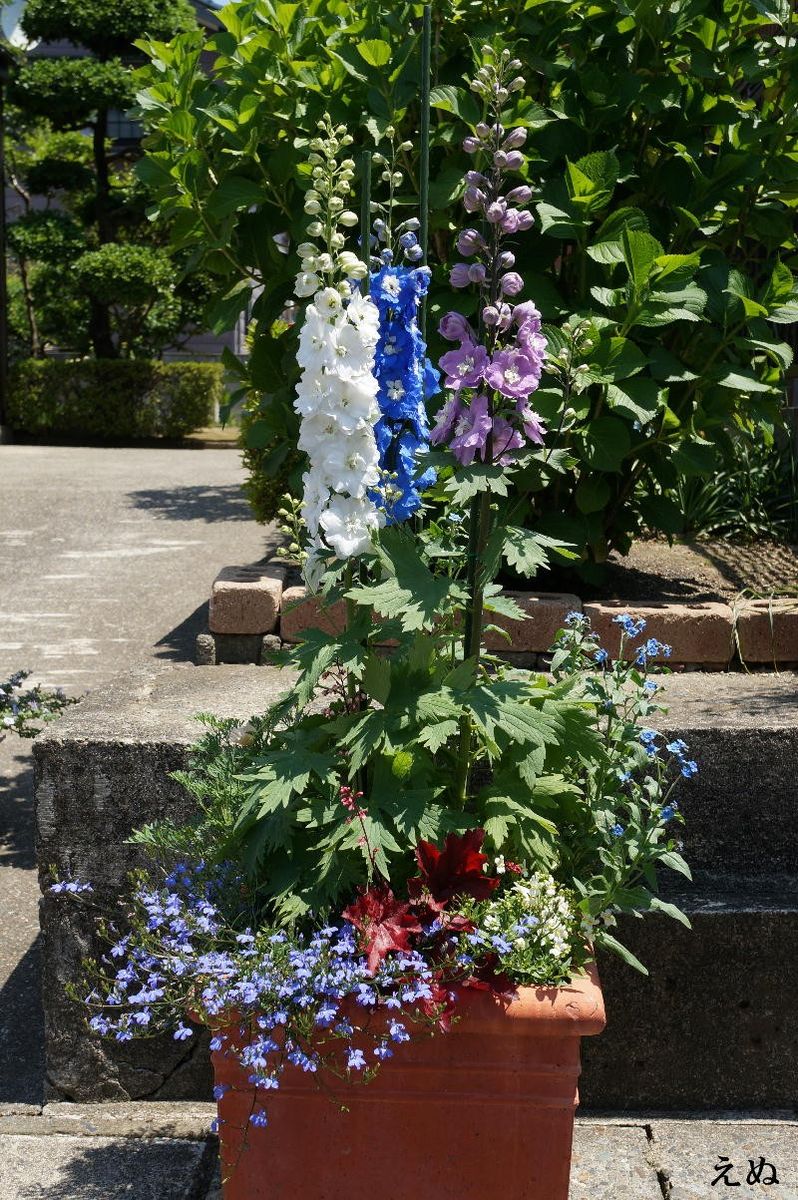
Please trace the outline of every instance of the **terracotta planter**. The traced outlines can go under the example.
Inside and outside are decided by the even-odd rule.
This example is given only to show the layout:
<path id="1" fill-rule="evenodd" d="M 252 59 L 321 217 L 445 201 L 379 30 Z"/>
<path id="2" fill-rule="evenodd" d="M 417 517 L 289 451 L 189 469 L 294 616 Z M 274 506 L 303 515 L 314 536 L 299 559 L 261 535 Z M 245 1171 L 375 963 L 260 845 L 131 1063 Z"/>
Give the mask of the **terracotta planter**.
<path id="1" fill-rule="evenodd" d="M 233 1055 L 213 1054 L 216 1081 L 231 1087 L 219 1104 L 225 1200 L 442 1200 L 567 1200 L 574 1115 L 580 1066 L 580 1037 L 601 1033 L 605 1023 L 602 994 L 595 968 L 568 986 L 554 989 L 522 988 L 511 1003 L 502 1003 L 487 992 L 467 990 L 457 1005 L 460 1020 L 449 1034 L 420 1038 L 400 1047 L 369 1085 L 340 1085 L 335 1097 L 350 1109 L 344 1113 L 315 1085 L 313 1076 L 287 1065 L 279 1089 L 258 1097 L 268 1111 L 269 1127 L 245 1129 L 254 1101 L 253 1089 Z"/>

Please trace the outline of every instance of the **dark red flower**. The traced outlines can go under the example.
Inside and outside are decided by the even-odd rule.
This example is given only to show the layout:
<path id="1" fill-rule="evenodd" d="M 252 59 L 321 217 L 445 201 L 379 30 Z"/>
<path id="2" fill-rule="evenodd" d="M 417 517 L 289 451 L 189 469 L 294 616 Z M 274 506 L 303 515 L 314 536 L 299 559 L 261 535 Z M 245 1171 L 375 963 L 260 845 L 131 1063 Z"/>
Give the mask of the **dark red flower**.
<path id="1" fill-rule="evenodd" d="M 498 996 L 507 999 L 511 998 L 517 990 L 517 985 L 506 973 L 496 970 L 498 962 L 498 956 L 494 954 L 489 954 L 476 966 L 472 976 L 463 981 L 463 986 L 474 989 L 489 991 Z"/>
<path id="2" fill-rule="evenodd" d="M 447 837 L 442 851 L 427 841 L 420 841 L 416 850 L 416 857 L 420 871 L 420 877 L 409 882 L 410 895 L 420 899 L 422 892 L 428 892 L 437 907 L 442 909 L 454 896 L 469 896 L 478 900 L 486 899 L 500 883 L 499 877 L 485 875 L 484 866 L 489 858 L 480 851 L 484 840 L 484 830 L 477 829 L 461 834 L 450 833 Z"/>
<path id="3" fill-rule="evenodd" d="M 356 902 L 343 911 L 342 916 L 352 924 L 361 933 L 361 943 L 367 954 L 368 968 L 371 974 L 375 973 L 381 961 L 392 950 L 408 950 L 411 946 L 411 934 L 422 933 L 422 927 L 408 904 L 397 899 L 388 885 L 371 888 L 362 894 Z"/>
<path id="4" fill-rule="evenodd" d="M 447 1033 L 451 1031 L 453 1016 L 456 1008 L 455 995 L 439 982 L 432 982 L 430 985 L 431 995 L 422 1002 L 423 1009 L 427 1016 L 435 1017 L 437 1028 L 442 1032 Z"/>

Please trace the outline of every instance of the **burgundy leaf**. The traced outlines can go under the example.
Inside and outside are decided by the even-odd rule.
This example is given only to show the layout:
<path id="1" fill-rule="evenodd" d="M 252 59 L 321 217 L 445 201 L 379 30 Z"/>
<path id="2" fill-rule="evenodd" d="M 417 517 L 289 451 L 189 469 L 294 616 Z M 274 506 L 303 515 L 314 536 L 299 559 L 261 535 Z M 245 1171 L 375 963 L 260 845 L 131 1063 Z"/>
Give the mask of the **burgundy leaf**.
<path id="1" fill-rule="evenodd" d="M 499 877 L 486 875 L 483 867 L 488 861 L 488 856 L 480 852 L 485 837 L 483 829 L 475 829 L 462 834 L 450 833 L 447 837 L 442 851 L 427 841 L 420 841 L 416 850 L 416 857 L 420 871 L 420 878 L 409 882 L 410 895 L 417 899 L 427 890 L 439 909 L 446 905 L 455 896 L 469 896 L 478 900 L 486 899 L 500 884 Z"/>
<path id="2" fill-rule="evenodd" d="M 411 934 L 422 933 L 422 927 L 408 904 L 397 900 L 389 886 L 383 885 L 362 893 L 358 900 L 341 913 L 361 934 L 361 944 L 367 955 L 368 968 L 371 974 L 375 974 L 379 964 L 391 950 L 407 950 L 411 948 Z"/>

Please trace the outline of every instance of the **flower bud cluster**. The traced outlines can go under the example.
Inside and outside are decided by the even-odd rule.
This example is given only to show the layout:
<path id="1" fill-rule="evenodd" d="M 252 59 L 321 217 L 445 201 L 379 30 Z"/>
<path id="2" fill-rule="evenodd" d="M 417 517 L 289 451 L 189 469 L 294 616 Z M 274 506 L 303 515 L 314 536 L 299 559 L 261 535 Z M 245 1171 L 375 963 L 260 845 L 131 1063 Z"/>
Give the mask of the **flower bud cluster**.
<path id="1" fill-rule="evenodd" d="M 353 189 L 355 164 L 352 158 L 338 158 L 354 140 L 342 125 L 334 128 L 328 116 L 318 123 L 320 134 L 310 142 L 311 187 L 305 195 L 304 212 L 312 218 L 307 230 L 309 240 L 300 244 L 298 251 L 301 261 L 301 267 L 296 279 L 295 294 L 301 298 L 310 297 L 322 287 L 333 284 L 342 275 L 345 280 L 337 285 L 344 296 L 349 290 L 346 280 L 364 279 L 368 273 L 367 266 L 353 253 L 344 249 L 346 240 L 345 230 L 358 225 L 358 215 L 346 206 Z"/>
<path id="2" fill-rule="evenodd" d="M 373 156 L 373 162 L 382 169 L 378 178 L 387 186 L 387 196 L 385 202 L 372 201 L 372 210 L 379 214 L 372 224 L 373 233 L 370 244 L 372 270 L 377 271 L 392 264 L 402 257 L 410 264 L 420 263 L 424 253 L 416 235 L 421 223 L 417 218 L 411 218 L 394 227 L 393 216 L 396 199 L 396 190 L 404 181 L 405 175 L 401 167 L 403 156 L 414 147 L 411 141 L 398 142 L 395 129 L 389 125 L 385 131 L 387 142 L 386 153 L 376 152 Z"/>
<path id="3" fill-rule="evenodd" d="M 471 86 L 486 102 L 486 117 L 464 141 L 464 150 L 479 157 L 477 166 L 465 174 L 464 207 L 476 220 L 458 233 L 456 247 L 463 260 L 453 263 L 449 282 L 457 289 L 476 287 L 479 293 L 479 330 L 475 330 L 458 312 L 448 313 L 440 323 L 441 336 L 460 345 L 442 356 L 440 363 L 450 395 L 437 417 L 430 441 L 447 444 L 461 464 L 468 465 L 477 457 L 507 465 L 527 443 L 542 444 L 544 429 L 528 400 L 540 382 L 547 342 L 542 333 L 540 313 L 532 302 L 515 303 L 525 284 L 515 265 L 515 255 L 504 240 L 532 227 L 533 215 L 526 206 L 533 196 L 532 188 L 521 182 L 507 187 L 506 176 L 521 170 L 526 162 L 522 149 L 527 136 L 525 127 L 504 128 L 502 111 L 510 95 L 524 87 L 524 79 L 516 73 L 522 65 L 507 51 L 483 46 L 483 61 Z"/>

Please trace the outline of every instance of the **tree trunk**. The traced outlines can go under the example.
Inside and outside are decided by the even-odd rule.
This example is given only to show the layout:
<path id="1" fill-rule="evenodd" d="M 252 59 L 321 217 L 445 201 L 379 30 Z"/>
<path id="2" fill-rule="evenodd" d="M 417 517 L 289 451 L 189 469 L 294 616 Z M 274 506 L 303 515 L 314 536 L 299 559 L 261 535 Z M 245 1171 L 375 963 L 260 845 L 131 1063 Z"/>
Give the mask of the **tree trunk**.
<path id="1" fill-rule="evenodd" d="M 93 152 L 96 184 L 95 201 L 95 211 L 99 242 L 102 246 L 114 240 L 110 216 L 110 183 L 106 144 L 108 125 L 108 114 L 106 109 L 100 109 L 97 114 L 93 131 Z M 90 302 L 89 333 L 94 353 L 97 358 L 114 358 L 119 355 L 112 336 L 109 306 L 92 298 Z"/>
<path id="2" fill-rule="evenodd" d="M 41 344 L 36 313 L 31 291 L 27 260 L 22 256 L 18 256 L 17 261 L 29 332 L 29 341 L 30 357 L 38 358 L 43 356 L 43 345 Z"/>

